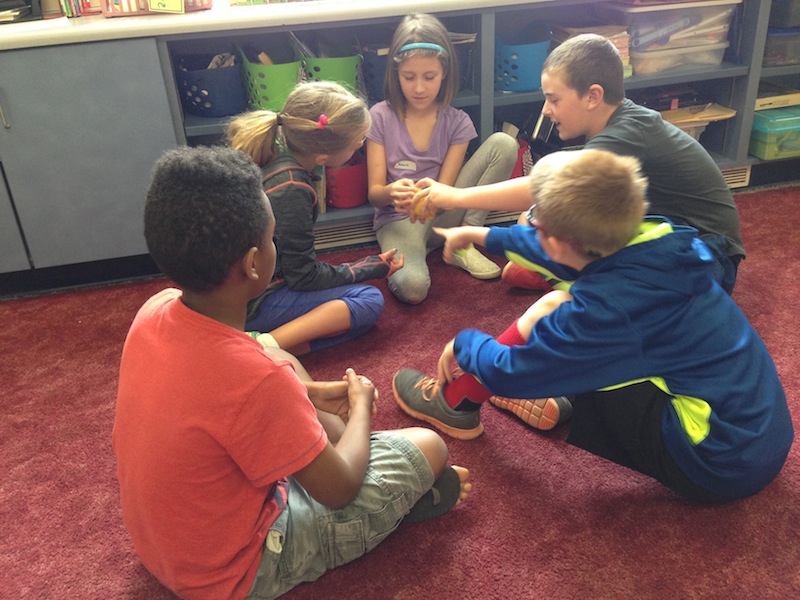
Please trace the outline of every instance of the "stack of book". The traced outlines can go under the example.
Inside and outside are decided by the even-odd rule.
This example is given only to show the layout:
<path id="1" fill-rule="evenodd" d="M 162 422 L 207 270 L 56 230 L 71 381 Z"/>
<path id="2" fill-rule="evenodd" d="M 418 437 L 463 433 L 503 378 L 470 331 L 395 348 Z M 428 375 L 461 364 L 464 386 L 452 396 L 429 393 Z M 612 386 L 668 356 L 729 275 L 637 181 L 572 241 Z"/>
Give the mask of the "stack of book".
<path id="1" fill-rule="evenodd" d="M 101 11 L 100 0 L 59 0 L 62 12 L 66 17 L 71 18 L 88 15 L 99 14 Z"/>
<path id="2" fill-rule="evenodd" d="M 632 70 L 629 51 L 630 45 L 630 39 L 627 26 L 623 25 L 611 25 L 598 23 L 596 24 L 593 23 L 581 26 L 571 26 L 556 24 L 552 25 L 552 42 L 554 47 L 570 38 L 580 34 L 591 33 L 597 34 L 607 38 L 615 45 L 622 59 L 624 70 L 624 75 L 626 78 L 632 76 Z"/>

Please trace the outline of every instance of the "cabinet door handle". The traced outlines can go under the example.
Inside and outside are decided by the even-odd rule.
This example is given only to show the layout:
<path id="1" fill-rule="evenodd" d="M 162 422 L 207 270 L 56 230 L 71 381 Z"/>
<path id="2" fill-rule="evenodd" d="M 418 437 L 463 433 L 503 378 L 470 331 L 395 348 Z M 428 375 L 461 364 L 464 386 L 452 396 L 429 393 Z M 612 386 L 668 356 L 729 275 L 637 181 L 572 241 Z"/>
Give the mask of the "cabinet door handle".
<path id="1" fill-rule="evenodd" d="M 10 124 L 7 120 L 5 115 L 1 103 L 0 106 L 0 120 L 5 128 L 8 129 L 10 128 Z"/>

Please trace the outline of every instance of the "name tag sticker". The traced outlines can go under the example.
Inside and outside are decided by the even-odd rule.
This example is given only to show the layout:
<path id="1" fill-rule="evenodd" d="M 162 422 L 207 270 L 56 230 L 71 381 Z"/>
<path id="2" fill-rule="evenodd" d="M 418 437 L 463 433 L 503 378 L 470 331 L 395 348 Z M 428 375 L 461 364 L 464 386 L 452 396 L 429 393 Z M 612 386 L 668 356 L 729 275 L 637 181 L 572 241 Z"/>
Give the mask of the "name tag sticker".
<path id="1" fill-rule="evenodd" d="M 417 166 L 415 162 L 410 160 L 404 160 L 396 163 L 394 167 L 399 170 L 412 171 L 417 171 Z"/>

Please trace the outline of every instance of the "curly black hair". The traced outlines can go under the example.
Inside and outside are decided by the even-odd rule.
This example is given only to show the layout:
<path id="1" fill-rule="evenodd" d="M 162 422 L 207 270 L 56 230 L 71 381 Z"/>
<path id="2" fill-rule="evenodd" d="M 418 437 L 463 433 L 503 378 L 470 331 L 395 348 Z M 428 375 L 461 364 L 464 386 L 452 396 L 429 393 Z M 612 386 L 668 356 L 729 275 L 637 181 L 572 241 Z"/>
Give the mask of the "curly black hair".
<path id="1" fill-rule="evenodd" d="M 266 230 L 274 217 L 262 191 L 260 170 L 246 154 L 223 147 L 184 147 L 166 151 L 156 163 L 146 198 L 144 217 L 144 232 L 149 252 L 160 269 L 180 287 L 199 292 L 207 292 L 219 287 L 226 279 L 233 265 L 252 247 L 260 247 Z"/>

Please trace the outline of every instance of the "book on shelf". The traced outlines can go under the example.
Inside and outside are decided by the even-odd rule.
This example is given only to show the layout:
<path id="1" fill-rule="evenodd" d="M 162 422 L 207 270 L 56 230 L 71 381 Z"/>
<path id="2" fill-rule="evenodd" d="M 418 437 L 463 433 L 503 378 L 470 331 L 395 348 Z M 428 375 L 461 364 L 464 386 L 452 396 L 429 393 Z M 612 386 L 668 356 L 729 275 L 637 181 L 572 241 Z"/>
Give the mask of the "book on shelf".
<path id="1" fill-rule="evenodd" d="M 0 0 L 0 23 L 14 22 L 22 19 L 31 14 L 31 5 L 21 0 Z"/>
<path id="2" fill-rule="evenodd" d="M 794 89 L 778 84 L 767 81 L 760 81 L 755 106 L 755 111 L 777 108 L 800 105 L 800 90 Z"/>
<path id="3" fill-rule="evenodd" d="M 706 104 L 671 110 L 661 111 L 662 118 L 667 121 L 675 125 L 705 122 L 713 122 L 730 119 L 736 115 L 736 110 L 711 102 Z"/>

